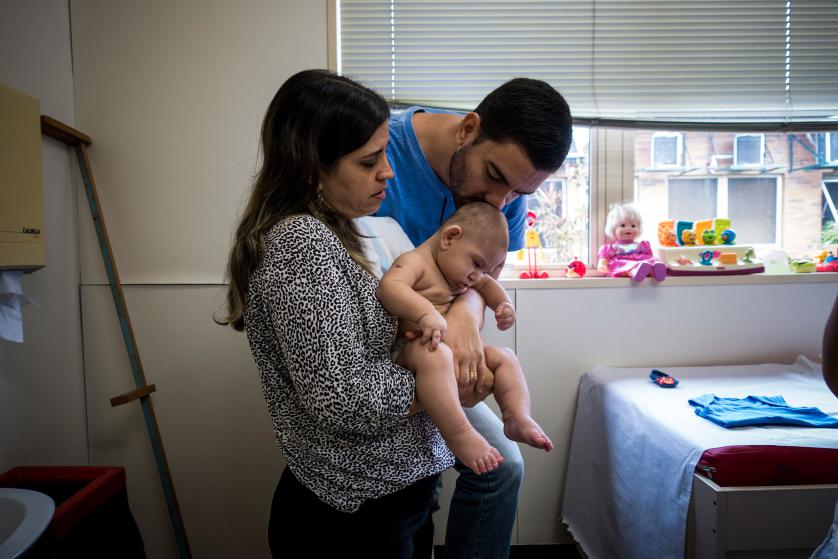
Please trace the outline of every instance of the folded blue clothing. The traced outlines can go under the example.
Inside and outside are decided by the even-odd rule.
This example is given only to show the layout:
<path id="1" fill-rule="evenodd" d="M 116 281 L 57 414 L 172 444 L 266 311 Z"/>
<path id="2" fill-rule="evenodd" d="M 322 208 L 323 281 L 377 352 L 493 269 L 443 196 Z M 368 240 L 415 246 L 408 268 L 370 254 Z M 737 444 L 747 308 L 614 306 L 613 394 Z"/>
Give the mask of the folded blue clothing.
<path id="1" fill-rule="evenodd" d="M 723 427 L 727 428 L 751 425 L 793 425 L 811 427 L 824 427 L 829 428 L 838 427 L 838 418 L 834 418 L 824 413 L 816 407 L 790 407 L 782 396 L 749 396 L 745 398 L 720 398 L 711 393 L 698 396 L 689 400 L 690 404 L 696 407 L 695 413 Z"/>

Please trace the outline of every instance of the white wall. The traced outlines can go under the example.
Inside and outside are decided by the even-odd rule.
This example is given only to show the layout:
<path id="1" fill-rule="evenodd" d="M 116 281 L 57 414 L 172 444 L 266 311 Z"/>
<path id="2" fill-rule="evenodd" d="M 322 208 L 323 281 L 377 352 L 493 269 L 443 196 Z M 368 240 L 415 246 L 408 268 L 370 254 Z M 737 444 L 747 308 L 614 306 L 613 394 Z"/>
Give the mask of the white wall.
<path id="1" fill-rule="evenodd" d="M 88 458 L 84 395 L 79 286 L 78 229 L 74 179 L 77 174 L 77 164 L 67 148 L 46 137 L 43 142 L 43 169 L 45 200 L 46 267 L 23 278 L 23 289 L 41 305 L 24 307 L 24 344 L 0 342 L 0 473 L 14 466 L 57 464 L 86 465 Z M 44 0 L 37 2 L 0 1 L 0 82 L 38 99 L 41 112 L 73 126 L 74 118 L 69 12 L 68 0 Z"/>
<path id="2" fill-rule="evenodd" d="M 326 3 L 285 0 L 198 0 L 123 2 L 104 0 L 75 0 L 71 3 L 77 125 L 92 138 L 91 159 L 148 382 L 159 389 L 152 398 L 193 553 L 196 557 L 267 557 L 266 526 L 270 500 L 283 465 L 271 431 L 254 366 L 244 335 L 213 324 L 212 313 L 220 306 L 224 263 L 234 222 L 257 167 L 256 159 L 262 116 L 279 85 L 297 70 L 326 66 Z M 88 212 L 82 205 L 80 227 L 87 392 L 93 464 L 121 464 L 127 467 L 130 501 L 150 558 L 176 557 L 174 540 L 138 403 L 111 409 L 107 399 L 134 388 Z"/>

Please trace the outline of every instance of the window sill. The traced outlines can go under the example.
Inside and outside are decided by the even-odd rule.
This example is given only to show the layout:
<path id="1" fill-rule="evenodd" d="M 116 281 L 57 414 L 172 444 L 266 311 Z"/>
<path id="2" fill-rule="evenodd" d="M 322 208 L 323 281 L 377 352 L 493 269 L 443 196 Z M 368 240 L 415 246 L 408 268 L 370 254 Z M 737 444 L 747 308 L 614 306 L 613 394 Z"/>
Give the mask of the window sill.
<path id="1" fill-rule="evenodd" d="M 639 284 L 633 285 L 630 279 L 606 277 L 567 278 L 562 271 L 549 271 L 553 277 L 545 279 L 525 280 L 516 278 L 517 273 L 504 272 L 499 279 L 501 285 L 506 289 L 543 289 L 586 288 L 656 287 L 743 285 L 822 283 L 838 282 L 838 272 L 795 273 L 781 274 L 749 274 L 725 276 L 671 276 L 659 285 L 652 279 L 645 280 Z"/>

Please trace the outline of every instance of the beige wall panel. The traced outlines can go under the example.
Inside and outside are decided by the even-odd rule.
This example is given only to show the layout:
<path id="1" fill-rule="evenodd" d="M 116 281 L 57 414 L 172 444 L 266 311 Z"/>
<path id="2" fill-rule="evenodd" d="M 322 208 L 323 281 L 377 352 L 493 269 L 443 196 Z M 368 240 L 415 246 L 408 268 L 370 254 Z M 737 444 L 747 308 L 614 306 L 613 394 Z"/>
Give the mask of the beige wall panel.
<path id="1" fill-rule="evenodd" d="M 635 288 L 597 289 L 517 290 L 517 351 L 525 370 L 533 398 L 533 413 L 557 446 L 548 455 L 522 446 L 527 468 L 519 508 L 518 543 L 529 544 L 571 541 L 559 520 L 564 479 L 580 376 L 594 365 L 663 368 L 667 366 L 790 362 L 799 354 L 819 359 L 823 328 L 837 289 L 835 283 L 680 287 L 646 284 Z"/>
<path id="2" fill-rule="evenodd" d="M 0 342 L 0 472 L 18 465 L 87 464 L 87 452 L 80 315 L 78 295 L 79 260 L 74 181 L 75 166 L 64 146 L 46 139 L 42 146 L 46 267 L 23 278 L 23 290 L 40 304 L 23 308 L 24 344 Z M 73 82 L 67 0 L 44 0 L 37 2 L 0 2 L 0 82 L 38 99 L 41 112 L 73 124 Z"/>
<path id="3" fill-rule="evenodd" d="M 148 382 L 158 386 L 152 398 L 194 557 L 267 557 L 267 521 L 272 495 L 284 463 L 274 440 L 257 373 L 244 334 L 216 325 L 210 316 L 221 297 L 220 287 L 126 287 L 126 297 Z M 110 408 L 109 398 L 135 388 L 108 287 L 90 286 L 82 287 L 91 453 L 91 463 L 125 465 L 128 475 L 129 501 L 143 535 L 148 556 L 158 558 L 176 557 L 176 547 L 139 403 Z"/>
<path id="4" fill-rule="evenodd" d="M 296 70 L 326 66 L 326 3 L 288 0 L 207 1 L 203 0 L 120 2 L 104 0 L 79 0 L 71 2 L 77 127 L 92 137 L 91 157 L 112 242 L 124 283 L 219 283 L 232 229 L 255 170 L 260 126 L 266 108 L 280 84 Z M 99 283 L 105 280 L 99 263 L 94 233 L 86 218 L 82 220 L 82 283 Z"/>

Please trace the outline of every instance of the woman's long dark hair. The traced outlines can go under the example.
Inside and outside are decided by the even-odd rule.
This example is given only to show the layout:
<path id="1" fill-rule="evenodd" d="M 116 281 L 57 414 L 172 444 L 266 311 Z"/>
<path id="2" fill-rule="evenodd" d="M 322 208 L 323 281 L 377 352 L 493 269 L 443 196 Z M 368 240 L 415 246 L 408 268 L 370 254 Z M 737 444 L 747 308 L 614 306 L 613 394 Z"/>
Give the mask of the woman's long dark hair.
<path id="1" fill-rule="evenodd" d="M 318 218 L 334 232 L 353 258 L 363 266 L 369 267 L 362 254 L 360 237 L 349 219 L 335 211 L 318 194 L 321 171 L 331 171 L 341 157 L 362 147 L 389 117 L 387 102 L 375 92 L 349 79 L 324 70 L 305 70 L 290 77 L 278 90 L 267 110 L 261 130 L 262 165 L 254 182 L 248 204 L 237 227 L 228 262 L 227 318 L 219 322 L 240 331 L 244 328 L 244 313 L 249 281 L 263 255 L 265 233 L 281 219 L 292 214 L 308 213 Z"/>

